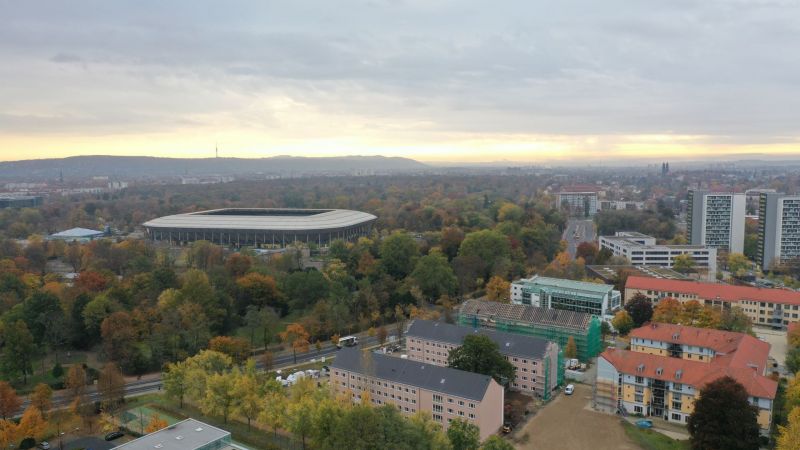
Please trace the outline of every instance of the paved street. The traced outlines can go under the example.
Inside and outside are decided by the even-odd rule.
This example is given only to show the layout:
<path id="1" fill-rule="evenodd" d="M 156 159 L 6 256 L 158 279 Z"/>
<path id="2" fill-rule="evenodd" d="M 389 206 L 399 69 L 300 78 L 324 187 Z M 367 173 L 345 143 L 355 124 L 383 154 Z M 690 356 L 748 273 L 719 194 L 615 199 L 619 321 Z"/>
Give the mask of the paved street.
<path id="1" fill-rule="evenodd" d="M 575 256 L 577 246 L 582 242 L 592 242 L 596 241 L 594 225 L 592 220 L 588 220 L 570 219 L 567 224 L 565 231 L 562 237 L 568 243 L 567 250 L 571 257 L 574 258 Z"/>

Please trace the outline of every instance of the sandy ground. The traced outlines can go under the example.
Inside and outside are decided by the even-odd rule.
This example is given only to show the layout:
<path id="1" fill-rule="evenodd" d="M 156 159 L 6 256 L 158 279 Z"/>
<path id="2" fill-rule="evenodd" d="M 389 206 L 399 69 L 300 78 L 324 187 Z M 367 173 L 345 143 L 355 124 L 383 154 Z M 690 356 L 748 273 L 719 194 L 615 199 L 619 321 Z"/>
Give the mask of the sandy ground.
<path id="1" fill-rule="evenodd" d="M 626 435 L 618 417 L 593 411 L 590 406 L 591 396 L 591 386 L 576 384 L 574 394 L 570 396 L 561 395 L 541 410 L 520 430 L 514 434 L 514 444 L 517 449 L 534 450 L 568 449 L 573 450 L 640 450 Z M 527 432 L 527 443 L 523 437 Z"/>
<path id="2" fill-rule="evenodd" d="M 769 355 L 776 359 L 780 365 L 784 365 L 787 351 L 786 331 L 769 329 L 760 327 L 754 327 L 753 330 L 758 337 L 766 340 L 771 346 Z"/>

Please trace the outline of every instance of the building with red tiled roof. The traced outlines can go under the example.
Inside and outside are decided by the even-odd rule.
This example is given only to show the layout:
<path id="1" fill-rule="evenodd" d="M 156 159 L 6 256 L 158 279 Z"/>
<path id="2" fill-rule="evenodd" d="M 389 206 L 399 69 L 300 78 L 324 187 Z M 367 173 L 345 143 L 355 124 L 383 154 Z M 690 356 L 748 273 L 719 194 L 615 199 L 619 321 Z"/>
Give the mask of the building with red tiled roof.
<path id="1" fill-rule="evenodd" d="M 747 334 L 659 323 L 646 325 L 631 332 L 631 350 L 608 349 L 599 356 L 595 400 L 595 408 L 609 412 L 622 412 L 662 418 L 668 421 L 685 424 L 693 411 L 695 401 L 701 389 L 707 384 L 721 377 L 729 376 L 744 386 L 750 397 L 751 404 L 758 408 L 758 421 L 763 433 L 768 433 L 771 426 L 772 408 L 777 389 L 777 382 L 765 375 L 770 345 Z"/>
<path id="2" fill-rule="evenodd" d="M 635 276 L 629 276 L 625 286 L 625 302 L 630 301 L 637 293 L 649 298 L 654 305 L 664 298 L 671 298 L 684 302 L 695 300 L 706 306 L 722 309 L 739 308 L 756 324 L 772 326 L 786 326 L 791 323 L 800 321 L 800 292 L 784 289 L 763 288 L 694 281 L 661 279 Z"/>

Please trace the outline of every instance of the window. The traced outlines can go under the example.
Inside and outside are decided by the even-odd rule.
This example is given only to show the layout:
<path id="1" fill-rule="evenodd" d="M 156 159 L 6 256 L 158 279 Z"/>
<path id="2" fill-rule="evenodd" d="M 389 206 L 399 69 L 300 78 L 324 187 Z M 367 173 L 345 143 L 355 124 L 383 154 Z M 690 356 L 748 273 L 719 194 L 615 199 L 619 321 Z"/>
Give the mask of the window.
<path id="1" fill-rule="evenodd" d="M 464 401 L 460 401 L 458 402 L 459 406 L 464 406 Z"/>
<path id="2" fill-rule="evenodd" d="M 452 408 L 448 408 L 447 410 L 448 414 L 453 414 L 453 410 Z"/>
<path id="3" fill-rule="evenodd" d="M 644 378 L 640 376 L 636 376 L 635 381 L 638 384 L 644 384 Z"/>
<path id="4" fill-rule="evenodd" d="M 672 409 L 680 410 L 682 407 L 682 402 L 680 401 L 673 400 L 672 405 Z"/>
<path id="5" fill-rule="evenodd" d="M 680 414 L 672 413 L 671 416 L 672 420 L 681 421 L 681 416 Z"/>
<path id="6" fill-rule="evenodd" d="M 438 414 L 433 414 L 433 419 L 436 421 L 441 422 L 442 420 L 442 416 Z"/>
<path id="7" fill-rule="evenodd" d="M 442 405 L 434 404 L 433 407 L 433 411 L 436 412 L 442 412 L 443 410 L 443 409 Z"/>
<path id="8" fill-rule="evenodd" d="M 635 397 L 635 402 L 640 403 L 644 402 L 643 401 L 643 395 L 641 394 L 636 394 Z"/>
<path id="9" fill-rule="evenodd" d="M 640 406 L 634 406 L 634 413 L 642 414 L 643 412 L 643 408 Z"/>
<path id="10" fill-rule="evenodd" d="M 469 416 L 470 419 L 475 419 L 475 415 L 474 413 L 470 413 Z"/>
<path id="11" fill-rule="evenodd" d="M 443 399 L 441 395 L 434 394 L 433 397 L 433 402 L 440 403 L 441 403 Z"/>
<path id="12" fill-rule="evenodd" d="M 682 389 L 682 384 L 678 383 L 673 383 L 673 390 L 677 391 L 681 391 Z"/>
<path id="13" fill-rule="evenodd" d="M 475 409 L 473 408 L 475 408 L 475 404 L 473 403 L 469 403 L 469 408 Z"/>

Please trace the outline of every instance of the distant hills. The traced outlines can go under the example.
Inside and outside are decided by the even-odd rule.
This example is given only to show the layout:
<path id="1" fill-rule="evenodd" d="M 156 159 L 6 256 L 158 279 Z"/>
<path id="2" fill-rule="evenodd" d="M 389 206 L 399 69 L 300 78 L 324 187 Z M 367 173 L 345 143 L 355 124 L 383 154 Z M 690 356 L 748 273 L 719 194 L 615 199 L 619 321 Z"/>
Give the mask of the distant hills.
<path id="1" fill-rule="evenodd" d="M 336 174 L 385 173 L 415 172 L 430 169 L 427 165 L 411 159 L 399 157 L 368 156 L 316 157 L 303 157 L 281 156 L 253 159 L 241 158 L 171 158 L 133 156 L 75 156 L 77 157 L 0 162 L 0 180 L 20 180 L 33 181 L 58 179 L 62 172 L 65 179 L 84 178 L 94 176 L 107 176 L 118 179 L 157 178 L 174 176 L 247 175 Z"/>

